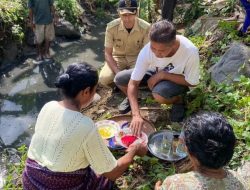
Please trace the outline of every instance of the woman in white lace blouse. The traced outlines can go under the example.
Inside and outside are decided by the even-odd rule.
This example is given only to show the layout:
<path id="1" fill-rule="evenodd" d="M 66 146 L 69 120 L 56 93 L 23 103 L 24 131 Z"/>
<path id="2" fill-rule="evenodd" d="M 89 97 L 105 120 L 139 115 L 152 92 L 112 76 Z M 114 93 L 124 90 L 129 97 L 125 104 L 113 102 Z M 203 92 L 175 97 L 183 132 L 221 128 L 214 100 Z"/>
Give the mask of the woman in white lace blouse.
<path id="1" fill-rule="evenodd" d="M 80 110 L 88 105 L 92 100 L 96 90 L 98 79 L 97 71 L 84 62 L 79 64 L 73 64 L 69 65 L 65 73 L 60 76 L 55 84 L 61 91 L 64 97 L 62 101 L 51 101 L 44 105 L 38 116 L 35 128 L 35 132 L 32 138 L 28 153 L 28 157 L 23 175 L 23 189 L 58 189 L 62 190 L 71 189 L 93 190 L 104 189 L 111 189 L 113 185 L 113 181 L 125 171 L 133 160 L 134 155 L 142 156 L 146 154 L 147 150 L 146 146 L 142 144 L 132 145 L 127 149 L 127 153 L 117 161 L 104 143 L 91 119 L 81 114 Z"/>

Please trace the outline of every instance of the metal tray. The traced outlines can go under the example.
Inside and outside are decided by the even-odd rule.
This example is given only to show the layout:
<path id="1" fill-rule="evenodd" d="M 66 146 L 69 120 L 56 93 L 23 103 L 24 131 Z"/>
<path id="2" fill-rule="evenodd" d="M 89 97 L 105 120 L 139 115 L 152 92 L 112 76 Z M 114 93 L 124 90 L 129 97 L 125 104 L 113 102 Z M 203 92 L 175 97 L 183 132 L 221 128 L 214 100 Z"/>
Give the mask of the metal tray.
<path id="1" fill-rule="evenodd" d="M 175 162 L 187 157 L 187 153 L 185 151 L 184 146 L 183 144 L 179 144 L 178 138 L 180 134 L 179 132 L 176 132 L 168 130 L 164 130 L 160 131 L 150 134 L 148 138 L 148 149 L 154 156 L 158 158 L 166 161 Z M 172 151 L 170 150 L 171 145 L 172 147 Z"/>

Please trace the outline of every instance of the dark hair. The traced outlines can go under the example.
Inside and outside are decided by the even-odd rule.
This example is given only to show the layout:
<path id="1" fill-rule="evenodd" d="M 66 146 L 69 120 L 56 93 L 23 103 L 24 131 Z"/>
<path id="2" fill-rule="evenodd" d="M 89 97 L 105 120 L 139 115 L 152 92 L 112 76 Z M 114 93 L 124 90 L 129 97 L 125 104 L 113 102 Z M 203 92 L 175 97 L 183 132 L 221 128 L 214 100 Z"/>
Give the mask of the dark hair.
<path id="1" fill-rule="evenodd" d="M 173 24 L 170 22 L 166 20 L 162 20 L 153 24 L 151 28 L 149 33 L 149 37 L 151 41 L 159 43 L 168 44 L 172 42 L 176 39 L 176 30 Z"/>
<path id="2" fill-rule="evenodd" d="M 69 65 L 65 73 L 58 77 L 56 82 L 55 83 L 56 87 L 61 89 L 64 96 L 65 96 L 69 98 L 75 98 L 78 93 L 82 90 L 86 89 L 88 86 L 92 90 L 96 85 L 98 81 L 98 74 L 96 69 L 95 69 L 90 65 L 84 62 L 80 63 L 76 63 Z"/>
<path id="3" fill-rule="evenodd" d="M 236 141 L 232 126 L 231 126 L 221 114 L 213 112 L 200 112 L 190 117 L 185 121 L 184 126 L 185 142 L 188 150 L 191 155 L 195 156 L 202 166 L 214 169 L 218 169 L 226 165 L 232 158 Z"/>

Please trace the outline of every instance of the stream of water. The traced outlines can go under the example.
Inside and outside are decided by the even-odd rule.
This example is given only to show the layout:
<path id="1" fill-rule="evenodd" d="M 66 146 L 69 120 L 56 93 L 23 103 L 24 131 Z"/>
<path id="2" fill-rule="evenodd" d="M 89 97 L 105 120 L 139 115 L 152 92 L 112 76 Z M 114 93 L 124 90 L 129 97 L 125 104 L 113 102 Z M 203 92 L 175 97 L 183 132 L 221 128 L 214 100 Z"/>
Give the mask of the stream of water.
<path id="1" fill-rule="evenodd" d="M 51 51 L 54 61 L 48 61 L 37 64 L 33 59 L 29 58 L 19 64 L 13 69 L 1 76 L 0 81 L 0 161 L 0 190 L 3 186 L 4 177 L 7 173 L 5 165 L 9 162 L 18 162 L 17 149 L 20 146 L 24 144 L 29 145 L 33 133 L 37 115 L 44 104 L 49 101 L 59 99 L 59 95 L 57 91 L 54 87 L 54 82 L 58 75 L 64 71 L 70 63 L 84 61 L 98 68 L 103 64 L 104 60 L 103 48 L 105 29 L 105 23 L 98 23 L 97 25 L 92 27 L 90 34 L 84 34 L 80 40 L 74 41 L 70 41 L 59 39 L 51 46 Z"/>

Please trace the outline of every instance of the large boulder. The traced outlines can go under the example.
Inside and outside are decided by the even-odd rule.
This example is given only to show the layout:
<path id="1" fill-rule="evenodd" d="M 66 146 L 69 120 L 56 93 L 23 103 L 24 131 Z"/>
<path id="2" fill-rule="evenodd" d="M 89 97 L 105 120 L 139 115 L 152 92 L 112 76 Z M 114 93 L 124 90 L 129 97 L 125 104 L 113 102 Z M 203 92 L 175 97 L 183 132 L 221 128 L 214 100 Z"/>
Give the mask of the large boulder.
<path id="1" fill-rule="evenodd" d="M 75 28 L 70 22 L 63 20 L 62 22 L 61 20 L 59 24 L 55 26 L 55 35 L 57 36 L 61 36 L 65 37 L 69 39 L 79 39 L 81 36 L 81 32 L 76 29 Z"/>
<path id="2" fill-rule="evenodd" d="M 240 75 L 244 75 L 248 77 L 250 77 L 250 61 L 249 63 L 250 55 L 250 48 L 247 46 L 243 44 L 239 43 L 234 43 L 225 53 L 222 57 L 219 62 L 214 65 L 209 69 L 211 72 L 212 79 L 219 83 L 223 82 L 230 83 L 239 79 Z"/>
<path id="3" fill-rule="evenodd" d="M 218 25 L 219 21 L 223 19 L 223 17 L 210 17 L 206 15 L 204 15 L 197 19 L 195 23 L 188 29 L 186 31 L 186 35 L 207 35 L 209 33 L 213 33 L 218 27 Z"/>

